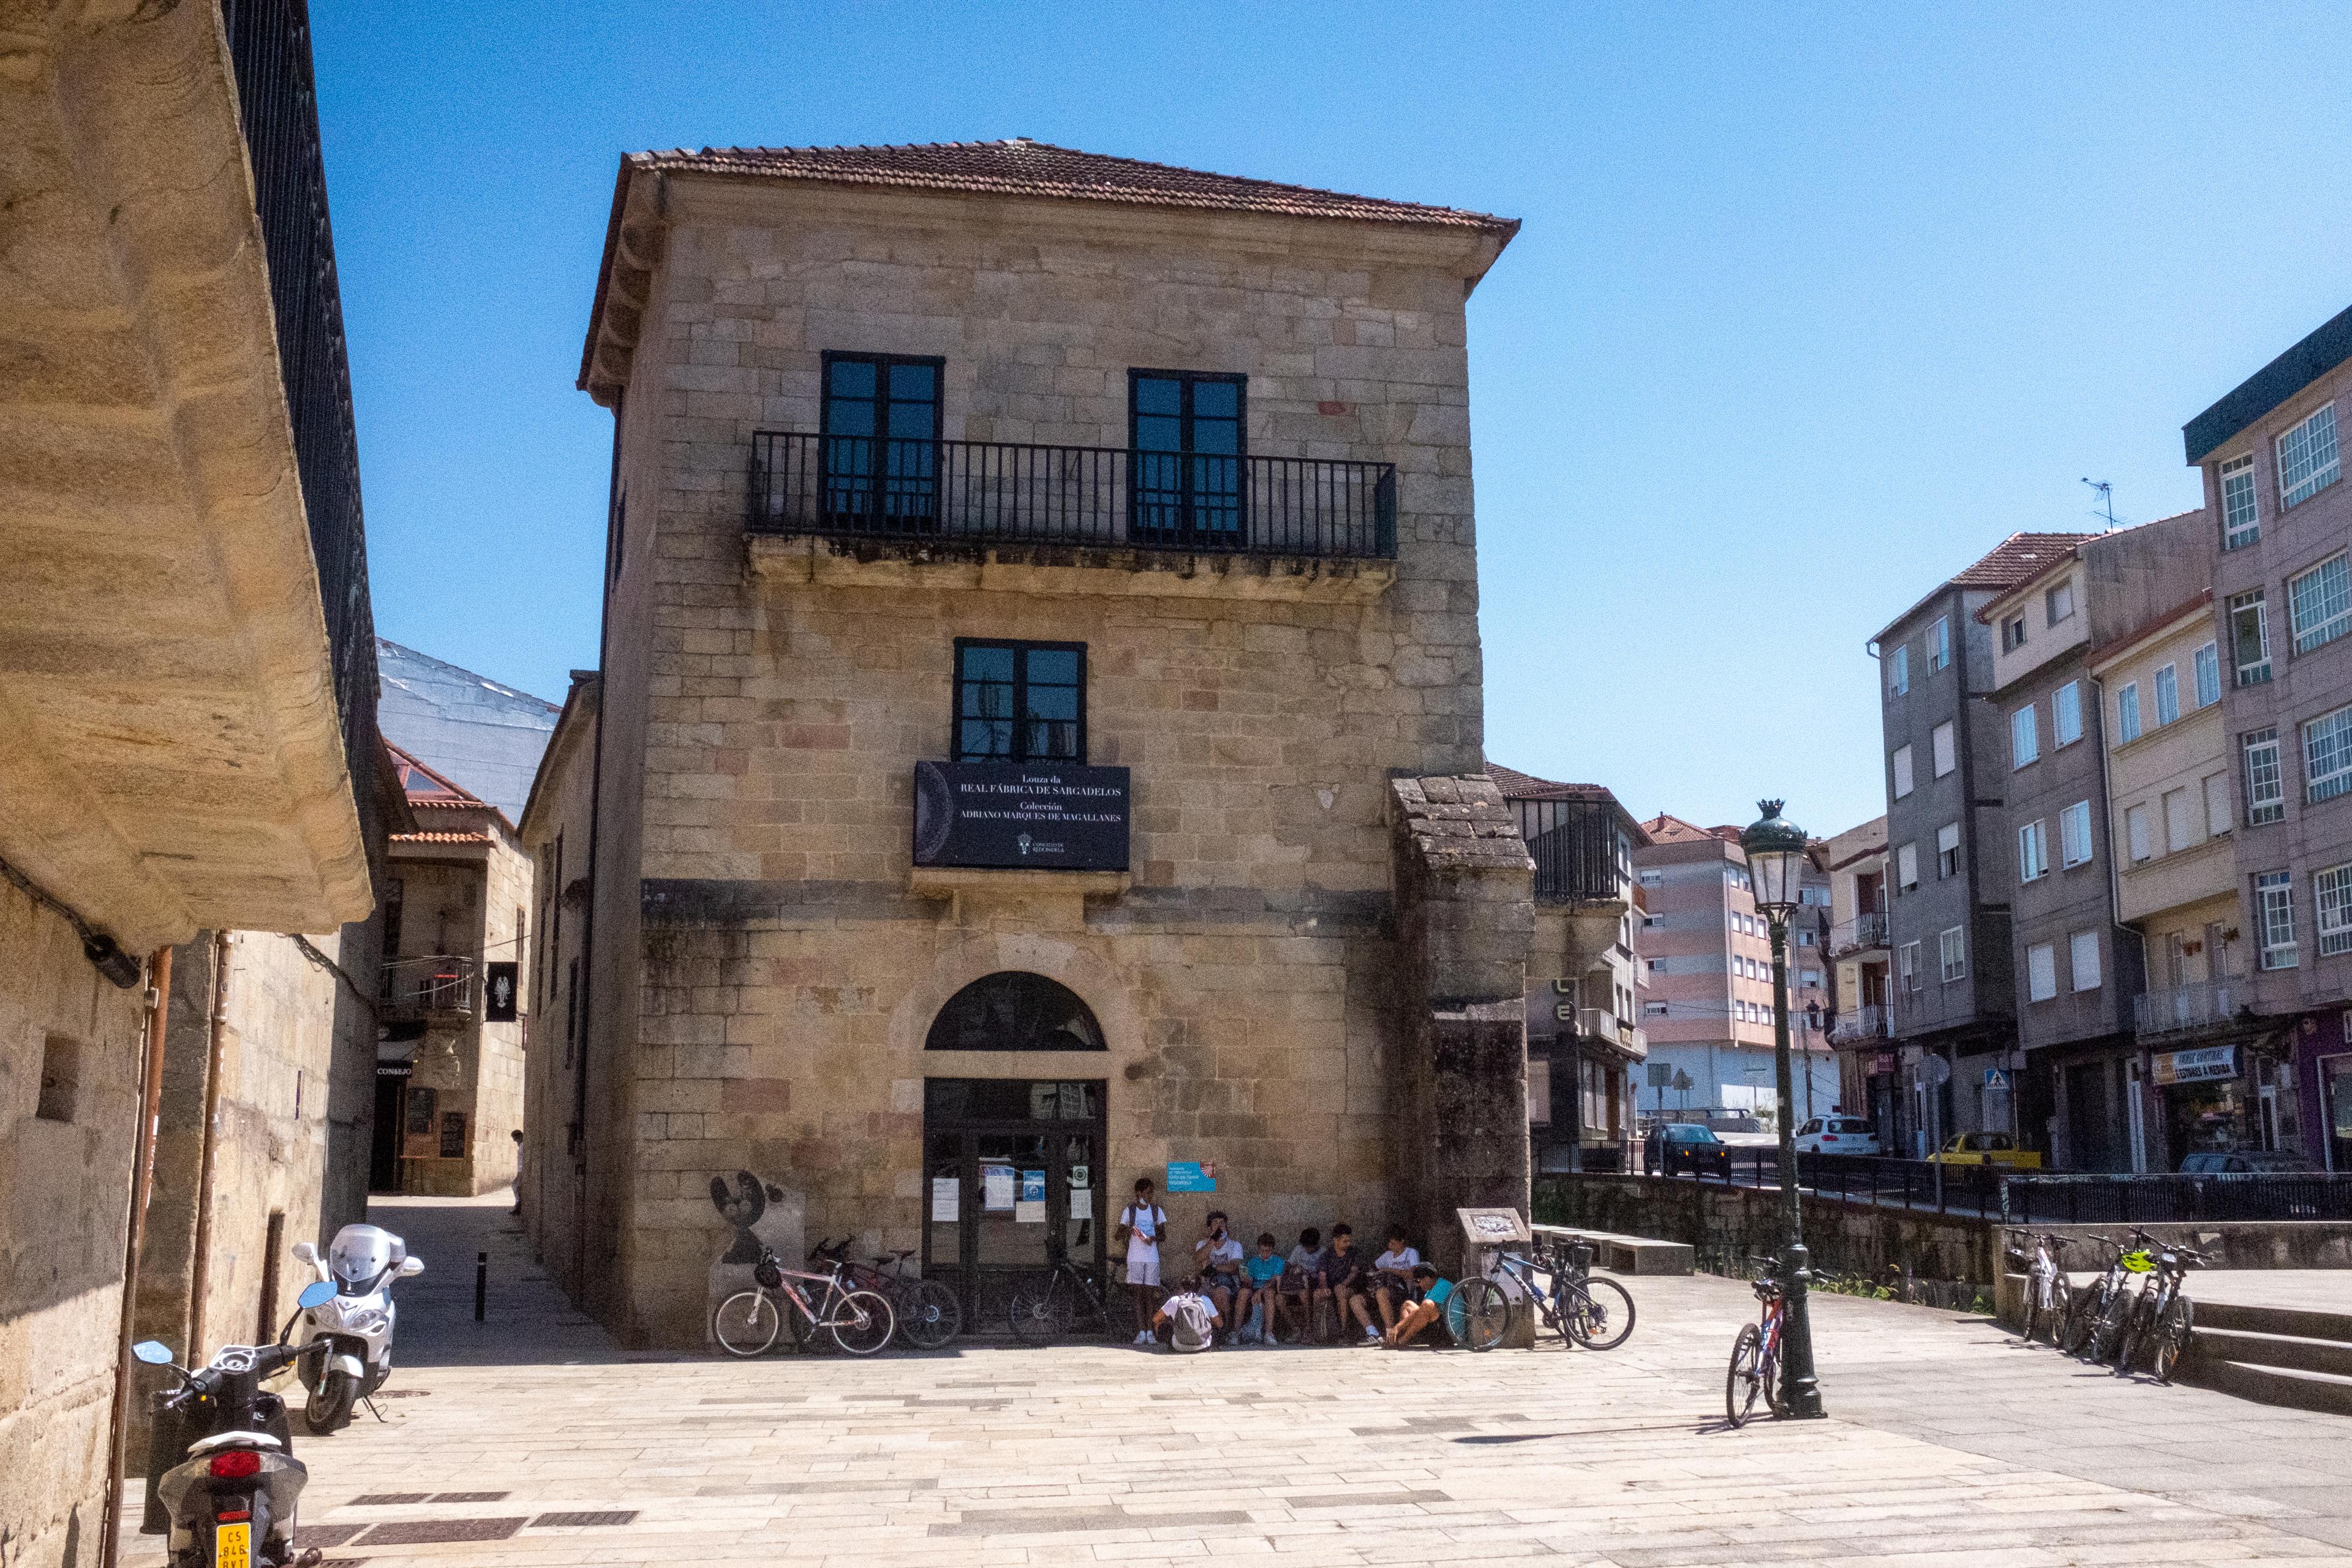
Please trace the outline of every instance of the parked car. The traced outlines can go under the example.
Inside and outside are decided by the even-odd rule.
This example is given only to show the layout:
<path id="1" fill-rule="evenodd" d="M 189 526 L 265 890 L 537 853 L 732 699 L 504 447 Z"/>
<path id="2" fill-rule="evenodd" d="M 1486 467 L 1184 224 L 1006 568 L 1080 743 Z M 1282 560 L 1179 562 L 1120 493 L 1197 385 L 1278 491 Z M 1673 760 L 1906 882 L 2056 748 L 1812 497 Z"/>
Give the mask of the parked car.
<path id="1" fill-rule="evenodd" d="M 2042 1157 L 2036 1152 L 2020 1148 L 2013 1137 L 2004 1132 L 1963 1132 L 1953 1137 L 1940 1151 L 1929 1157 L 1929 1162 L 1951 1165 L 1991 1165 L 2015 1169 L 2040 1169 Z"/>
<path id="2" fill-rule="evenodd" d="M 2183 1173 L 2254 1173 L 2279 1174 L 2324 1173 L 2323 1167 L 2302 1153 L 2287 1150 L 2239 1150 L 2197 1152 L 2185 1156 L 2179 1169 Z"/>
<path id="3" fill-rule="evenodd" d="M 1731 1157 L 1729 1149 L 1707 1124 L 1679 1122 L 1654 1126 L 1644 1144 L 1644 1165 L 1651 1173 L 1670 1175 L 1685 1173 L 1728 1174 Z"/>
<path id="4" fill-rule="evenodd" d="M 1880 1155 L 1883 1152 L 1872 1124 L 1864 1119 L 1843 1116 L 1815 1117 L 1801 1125 L 1795 1137 L 1795 1145 L 1800 1152 L 1832 1152 L 1867 1155 Z"/>
<path id="5" fill-rule="evenodd" d="M 1777 1148 L 1778 1141 L 1777 1133 L 1769 1130 L 1754 1116 L 1711 1117 L 1706 1124 L 1724 1144 L 1732 1149 L 1760 1148 Z"/>

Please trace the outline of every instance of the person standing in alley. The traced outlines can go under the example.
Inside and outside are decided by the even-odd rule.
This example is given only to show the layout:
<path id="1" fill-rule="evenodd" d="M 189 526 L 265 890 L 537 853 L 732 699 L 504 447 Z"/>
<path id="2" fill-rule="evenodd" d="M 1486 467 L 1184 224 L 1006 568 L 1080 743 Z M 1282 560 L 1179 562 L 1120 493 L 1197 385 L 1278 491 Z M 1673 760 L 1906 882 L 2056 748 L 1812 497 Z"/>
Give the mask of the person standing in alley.
<path id="1" fill-rule="evenodd" d="M 1151 1343 L 1155 1310 L 1154 1292 L 1160 1283 L 1159 1242 L 1168 1222 L 1164 1210 L 1154 1202 L 1155 1184 L 1147 1176 L 1136 1179 L 1132 1201 L 1122 1210 L 1116 1236 L 1127 1243 L 1125 1279 L 1132 1293 L 1135 1319 L 1139 1328 L 1134 1343 Z"/>

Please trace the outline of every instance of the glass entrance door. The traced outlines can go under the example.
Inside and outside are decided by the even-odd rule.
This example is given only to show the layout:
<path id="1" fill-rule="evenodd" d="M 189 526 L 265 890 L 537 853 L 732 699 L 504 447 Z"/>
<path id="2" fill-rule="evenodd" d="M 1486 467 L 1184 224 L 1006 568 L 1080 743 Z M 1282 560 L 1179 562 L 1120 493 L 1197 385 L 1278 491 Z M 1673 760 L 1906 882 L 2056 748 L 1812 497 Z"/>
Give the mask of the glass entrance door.
<path id="1" fill-rule="evenodd" d="M 950 1284 L 962 1301 L 967 1333 L 994 1334 L 1004 1331 L 1007 1300 L 1019 1279 L 1045 1273 L 1064 1255 L 1099 1279 L 1104 1275 L 1104 1084 L 1099 1080 L 928 1079 L 925 1099 L 926 1203 L 924 1275 Z"/>

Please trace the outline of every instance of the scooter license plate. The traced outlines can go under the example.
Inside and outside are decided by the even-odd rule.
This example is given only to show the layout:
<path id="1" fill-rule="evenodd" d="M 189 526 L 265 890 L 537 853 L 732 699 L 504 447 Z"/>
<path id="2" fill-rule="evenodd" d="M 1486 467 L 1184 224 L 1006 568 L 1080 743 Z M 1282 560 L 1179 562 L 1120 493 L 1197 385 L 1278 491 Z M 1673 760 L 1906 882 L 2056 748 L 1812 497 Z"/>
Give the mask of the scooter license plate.
<path id="1" fill-rule="evenodd" d="M 215 1525 L 214 1568 L 250 1568 L 250 1522 L 231 1522 Z"/>

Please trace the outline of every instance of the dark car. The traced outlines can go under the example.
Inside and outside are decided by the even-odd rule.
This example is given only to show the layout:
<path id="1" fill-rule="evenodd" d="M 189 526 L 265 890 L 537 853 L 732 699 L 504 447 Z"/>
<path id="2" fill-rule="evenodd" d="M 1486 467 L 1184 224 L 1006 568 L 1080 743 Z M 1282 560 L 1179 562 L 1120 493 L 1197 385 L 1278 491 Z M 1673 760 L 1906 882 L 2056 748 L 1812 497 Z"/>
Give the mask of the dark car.
<path id="1" fill-rule="evenodd" d="M 2248 1173 L 2284 1174 L 2322 1173 L 2322 1167 L 2304 1154 L 2287 1150 L 2202 1151 L 2186 1155 L 2179 1168 L 2182 1173 Z"/>
<path id="2" fill-rule="evenodd" d="M 1647 1136 L 1644 1148 L 1645 1168 L 1654 1173 L 1672 1175 L 1685 1172 L 1727 1174 L 1730 1163 L 1730 1149 L 1705 1123 L 1679 1122 L 1654 1126 Z"/>

